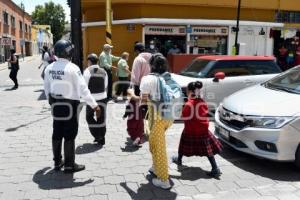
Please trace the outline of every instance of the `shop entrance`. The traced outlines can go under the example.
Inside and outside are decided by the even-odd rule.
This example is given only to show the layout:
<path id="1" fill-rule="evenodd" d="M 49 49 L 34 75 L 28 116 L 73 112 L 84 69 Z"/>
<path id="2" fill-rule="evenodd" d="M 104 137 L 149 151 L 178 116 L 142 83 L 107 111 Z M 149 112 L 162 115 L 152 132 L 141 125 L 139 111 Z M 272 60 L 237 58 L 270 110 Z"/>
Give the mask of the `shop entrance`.
<path id="1" fill-rule="evenodd" d="M 274 48 L 273 53 L 277 60 L 278 65 L 284 70 L 286 70 L 300 64 L 300 31 L 292 30 L 273 30 L 272 32 L 272 36 L 274 39 Z"/>
<path id="2" fill-rule="evenodd" d="M 145 39 L 146 49 L 151 52 L 152 50 L 149 45 L 154 43 L 156 51 L 157 51 L 161 53 L 165 56 L 167 56 L 170 49 L 175 45 L 177 45 L 177 46 L 180 51 L 180 53 L 186 53 L 186 36 L 177 36 L 171 35 L 173 36 L 165 35 L 145 35 Z"/>

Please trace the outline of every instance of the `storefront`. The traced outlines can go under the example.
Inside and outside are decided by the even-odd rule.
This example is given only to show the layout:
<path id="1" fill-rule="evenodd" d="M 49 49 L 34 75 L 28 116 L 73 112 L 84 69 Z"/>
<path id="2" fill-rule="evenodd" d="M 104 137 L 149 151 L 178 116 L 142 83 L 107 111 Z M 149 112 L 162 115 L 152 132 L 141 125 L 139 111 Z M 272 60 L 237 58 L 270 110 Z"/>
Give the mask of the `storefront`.
<path id="1" fill-rule="evenodd" d="M 152 18 L 141 18 L 139 19 L 115 20 L 112 27 L 112 38 L 114 47 L 113 52 L 115 55 L 119 55 L 123 52 L 126 51 L 134 55 L 133 48 L 135 42 L 140 41 L 144 43 L 148 51 L 150 50 L 150 43 L 155 45 L 155 50 L 167 55 L 171 47 L 175 45 L 179 48 L 181 53 L 193 54 L 218 55 L 231 55 L 235 41 L 235 35 L 234 28 L 236 25 L 236 20 L 217 20 L 195 19 L 174 19 Z M 270 35 L 272 29 L 279 28 L 283 28 L 285 24 L 279 23 L 247 21 L 240 21 L 239 44 L 240 42 L 240 55 L 273 55 L 274 40 Z M 105 37 L 97 37 L 100 36 L 105 36 L 105 22 L 101 22 L 93 22 L 83 23 L 83 34 L 86 39 L 83 46 L 85 59 L 90 52 L 100 53 L 105 42 Z M 133 60 L 134 56 L 130 56 L 130 64 Z"/>
<path id="2" fill-rule="evenodd" d="M 184 26 L 168 26 L 160 25 L 156 26 L 152 25 L 146 25 L 144 28 L 144 41 L 146 45 L 146 49 L 149 51 L 153 51 L 150 44 L 154 44 L 154 49 L 159 52 L 165 55 L 167 55 L 172 46 L 175 45 L 179 48 L 181 53 L 185 53 L 186 51 L 186 27 Z"/>

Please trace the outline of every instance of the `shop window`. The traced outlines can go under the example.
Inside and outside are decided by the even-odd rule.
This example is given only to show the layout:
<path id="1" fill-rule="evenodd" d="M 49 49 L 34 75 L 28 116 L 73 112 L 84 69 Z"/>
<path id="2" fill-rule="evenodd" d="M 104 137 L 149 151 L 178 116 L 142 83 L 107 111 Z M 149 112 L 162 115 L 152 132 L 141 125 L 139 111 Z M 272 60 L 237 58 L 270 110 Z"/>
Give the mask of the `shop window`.
<path id="1" fill-rule="evenodd" d="M 196 54 L 215 55 L 227 55 L 227 36 L 200 36 L 192 35 L 191 38 L 191 44 L 190 51 L 192 54 Z"/>
<path id="2" fill-rule="evenodd" d="M 7 12 L 5 11 L 3 11 L 3 18 L 4 24 L 9 25 L 9 21 L 8 20 L 9 16 Z"/>
<path id="3" fill-rule="evenodd" d="M 16 21 L 14 16 L 11 16 L 11 25 L 14 29 L 16 26 L 15 21 L 16 23 Z"/>
<path id="4" fill-rule="evenodd" d="M 279 11 L 277 12 L 275 17 L 277 22 L 288 23 L 300 23 L 300 12 L 288 11 Z"/>
<path id="5" fill-rule="evenodd" d="M 22 21 L 19 21 L 19 26 L 21 31 L 23 31 L 23 25 Z"/>

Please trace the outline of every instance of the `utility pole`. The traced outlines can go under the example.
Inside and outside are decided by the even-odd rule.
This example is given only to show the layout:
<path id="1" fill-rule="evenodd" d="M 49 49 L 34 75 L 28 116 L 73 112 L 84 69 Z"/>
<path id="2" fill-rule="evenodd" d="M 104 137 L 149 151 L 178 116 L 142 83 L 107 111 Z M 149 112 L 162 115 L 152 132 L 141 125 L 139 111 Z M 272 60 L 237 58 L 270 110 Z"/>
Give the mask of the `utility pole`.
<path id="1" fill-rule="evenodd" d="M 21 3 L 21 8 L 23 13 L 22 13 L 23 15 L 22 34 L 23 35 L 21 41 L 20 40 L 21 47 L 21 51 L 23 59 L 24 62 L 24 54 L 25 38 L 25 7 L 22 1 Z"/>
<path id="2" fill-rule="evenodd" d="M 82 63 L 83 58 L 82 37 L 82 26 L 81 21 L 82 23 L 81 6 L 81 0 L 68 0 L 67 2 L 71 9 L 71 39 L 72 43 L 74 46 L 74 52 L 72 60 L 74 63 L 80 67 L 81 71 L 83 71 L 83 61 Z"/>
<path id="3" fill-rule="evenodd" d="M 236 34 L 235 39 L 235 55 L 239 55 L 239 53 L 240 47 L 238 43 L 239 29 L 240 16 L 241 4 L 241 0 L 238 0 L 238 4 L 237 15 L 237 24 L 235 30 Z"/>
<path id="4" fill-rule="evenodd" d="M 106 0 L 106 43 L 110 44 L 111 46 L 112 42 L 112 15 L 111 0 Z"/>

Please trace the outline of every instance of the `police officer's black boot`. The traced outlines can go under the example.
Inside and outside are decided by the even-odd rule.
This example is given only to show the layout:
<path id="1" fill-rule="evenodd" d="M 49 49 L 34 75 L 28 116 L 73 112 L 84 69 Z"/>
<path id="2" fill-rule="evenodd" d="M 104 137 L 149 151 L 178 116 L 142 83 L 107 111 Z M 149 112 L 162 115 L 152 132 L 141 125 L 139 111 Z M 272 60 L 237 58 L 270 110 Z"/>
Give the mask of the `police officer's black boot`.
<path id="1" fill-rule="evenodd" d="M 62 140 L 52 140 L 52 146 L 54 158 L 53 157 L 54 163 L 54 170 L 58 171 L 59 170 L 63 167 L 64 163 L 62 159 L 61 150 L 62 152 Z"/>
<path id="2" fill-rule="evenodd" d="M 66 141 L 65 139 L 64 146 L 64 151 L 65 161 L 64 172 L 67 173 L 71 173 L 81 171 L 85 169 L 85 167 L 84 165 L 80 165 L 75 163 L 75 140 L 70 140 Z"/>

